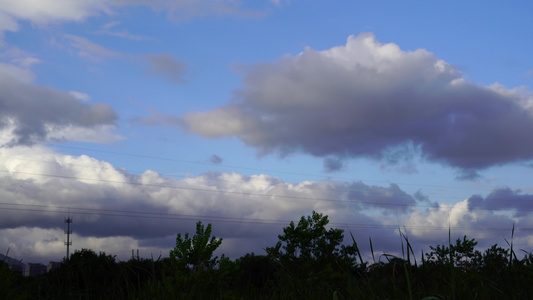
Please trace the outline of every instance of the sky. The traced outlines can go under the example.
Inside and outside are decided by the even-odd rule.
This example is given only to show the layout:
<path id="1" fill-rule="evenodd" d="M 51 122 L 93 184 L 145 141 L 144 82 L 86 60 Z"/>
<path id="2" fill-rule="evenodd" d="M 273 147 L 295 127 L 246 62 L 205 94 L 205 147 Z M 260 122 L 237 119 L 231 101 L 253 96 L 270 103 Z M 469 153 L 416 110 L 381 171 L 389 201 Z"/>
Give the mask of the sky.
<path id="1" fill-rule="evenodd" d="M 194 233 L 196 221 L 213 224 L 213 234 L 224 239 L 217 253 L 235 259 L 248 253 L 265 254 L 264 248 L 274 246 L 284 227 L 315 211 L 328 216 L 332 227 L 344 229 L 347 243 L 351 232 L 369 260 L 370 237 L 375 254 L 401 254 L 400 230 L 407 235 L 417 254 L 435 246 L 460 237 L 476 238 L 480 250 L 495 244 L 506 247 L 511 237 L 516 249 L 533 252 L 533 78 L 533 5 L 529 2 L 400 1 L 207 0 L 0 0 L 0 251 L 27 262 L 59 261 L 66 255 L 65 217 L 73 217 L 71 252 L 87 247 L 126 260 L 138 249 L 141 257 L 167 257 L 178 233 Z"/>

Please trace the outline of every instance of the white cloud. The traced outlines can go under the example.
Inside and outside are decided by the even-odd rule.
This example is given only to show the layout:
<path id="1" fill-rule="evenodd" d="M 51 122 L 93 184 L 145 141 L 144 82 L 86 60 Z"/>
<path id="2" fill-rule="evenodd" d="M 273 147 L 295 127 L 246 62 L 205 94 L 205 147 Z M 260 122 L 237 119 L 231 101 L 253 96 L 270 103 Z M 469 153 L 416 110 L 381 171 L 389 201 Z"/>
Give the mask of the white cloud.
<path id="1" fill-rule="evenodd" d="M 59 141 L 75 141 L 91 143 L 110 143 L 125 139 L 124 137 L 115 133 L 118 126 L 108 124 L 96 125 L 89 128 L 85 128 L 72 125 L 60 126 L 50 123 L 44 124 L 44 126 L 47 133 L 44 139 Z"/>
<path id="2" fill-rule="evenodd" d="M 26 83 L 29 83 L 33 81 L 35 77 L 34 73 L 27 69 L 11 64 L 1 63 L 0 61 L 0 78 L 7 78 L 4 80 L 15 80 Z"/>
<path id="3" fill-rule="evenodd" d="M 18 29 L 18 25 L 16 21 L 13 18 L 6 14 L 0 11 L 0 33 L 2 33 L 5 31 L 17 31 Z M 1 34 L 0 37 L 2 37 Z"/>
<path id="4" fill-rule="evenodd" d="M 115 21 L 103 25 L 100 29 L 93 32 L 91 33 L 95 34 L 106 35 L 118 37 L 128 39 L 135 40 L 137 41 L 150 39 L 149 37 L 131 34 L 126 30 L 119 31 L 115 31 L 109 30 L 117 26 L 121 23 L 117 21 Z"/>
<path id="5" fill-rule="evenodd" d="M 90 17 L 104 14 L 111 15 L 119 8 L 123 6 L 136 5 L 143 5 L 147 6 L 153 10 L 167 12 L 170 18 L 179 21 L 185 21 L 195 17 L 200 17 L 208 15 L 233 15 L 241 17 L 255 17 L 264 15 L 264 12 L 246 9 L 241 8 L 241 2 L 232 0 L 173 0 L 169 1 L 165 0 L 78 0 L 74 1 L 68 0 L 22 0 L 18 1 L 6 0 L 0 0 L 0 34 L 7 30 L 12 31 L 18 31 L 18 21 L 26 21 L 39 26 L 45 26 L 51 24 L 58 24 L 68 22 L 82 22 Z M 116 22 L 106 24 L 103 29 L 108 29 L 117 25 Z M 136 36 L 122 33 L 122 37 L 132 38 Z"/>
<path id="6" fill-rule="evenodd" d="M 3 52 L 0 52 L 0 58 L 17 66 L 26 69 L 32 68 L 31 67 L 36 64 L 41 63 L 41 60 L 35 57 L 35 55 L 28 52 L 12 46 L 7 46 Z"/>
<path id="7" fill-rule="evenodd" d="M 110 13 L 108 1 L 100 0 L 81 0 L 77 1 L 61 0 L 38 0 L 40 1 L 28 0 L 13 1 L 7 0 L 0 0 L 1 11 L 18 19 L 27 20 L 37 24 L 44 24 L 60 22 L 77 21 L 82 21 L 88 17 L 102 13 Z"/>
<path id="8" fill-rule="evenodd" d="M 126 30 L 118 31 L 102 30 L 98 30 L 93 32 L 95 34 L 107 35 L 127 39 L 138 41 L 151 39 L 150 38 L 150 37 L 132 34 L 128 31 Z"/>
<path id="9" fill-rule="evenodd" d="M 90 96 L 88 94 L 76 91 L 69 91 L 68 93 L 74 97 L 75 98 L 79 100 L 86 101 L 90 100 Z"/>
<path id="10" fill-rule="evenodd" d="M 37 64 L 41 62 L 42 61 L 38 59 L 33 57 L 24 57 L 26 58 L 22 58 L 14 59 L 13 62 L 25 68 L 29 68 L 35 64 Z"/>
<path id="11" fill-rule="evenodd" d="M 45 147 L 35 145 L 31 147 L 25 147 L 7 148 L 0 151 L 4 157 L 0 161 L 12 178 L 20 180 L 26 180 L 30 179 L 36 183 L 43 184 L 55 180 L 56 176 L 75 179 L 90 185 L 98 185 L 107 184 L 111 186 L 122 186 L 122 183 L 127 181 L 125 176 L 110 164 L 106 162 L 102 162 L 84 155 L 77 157 L 66 155 L 60 155 L 52 151 Z"/>
<path id="12" fill-rule="evenodd" d="M 119 25 L 121 23 L 117 21 L 112 21 L 114 22 L 110 22 L 105 24 L 100 28 L 105 29 L 109 29 Z"/>
<path id="13" fill-rule="evenodd" d="M 215 138 L 228 137 L 234 135 L 238 135 L 246 130 L 245 128 L 254 127 L 252 116 L 248 118 L 239 111 L 230 107 L 217 109 L 204 113 L 196 113 L 188 114 L 183 117 L 183 121 L 188 125 L 188 133 L 197 133 L 209 138 Z"/>
<path id="14" fill-rule="evenodd" d="M 92 61 L 100 61 L 104 58 L 111 57 L 119 57 L 123 54 L 105 48 L 88 40 L 88 39 L 83 37 L 71 35 L 65 35 L 64 37 L 68 40 L 69 46 L 73 48 L 77 55 L 83 58 L 88 59 Z"/>
<path id="15" fill-rule="evenodd" d="M 28 0 L 13 1 L 7 0 L 0 0 L 0 14 L 7 15 L 12 20 L 9 27 L 4 26 L 4 29 L 15 31 L 18 28 L 14 28 L 13 23 L 18 20 L 28 21 L 37 25 L 43 25 L 66 22 L 79 22 L 85 20 L 86 18 L 104 13 L 109 14 L 111 11 L 109 1 L 101 0 L 81 0 L 77 1 L 63 0 L 38 0 L 40 1 Z"/>

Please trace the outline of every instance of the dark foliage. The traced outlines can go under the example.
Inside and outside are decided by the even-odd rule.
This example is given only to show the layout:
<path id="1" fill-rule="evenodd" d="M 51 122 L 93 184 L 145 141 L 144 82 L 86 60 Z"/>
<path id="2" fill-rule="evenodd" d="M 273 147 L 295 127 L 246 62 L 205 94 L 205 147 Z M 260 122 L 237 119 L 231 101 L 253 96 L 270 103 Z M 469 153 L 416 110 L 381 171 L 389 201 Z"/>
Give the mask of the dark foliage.
<path id="1" fill-rule="evenodd" d="M 267 256 L 251 253 L 233 261 L 223 255 L 219 260 L 211 255 L 222 240 L 211 237 L 211 227 L 198 226 L 195 237 L 178 238 L 173 258 L 132 259 L 126 262 L 117 262 L 114 256 L 85 249 L 76 252 L 57 269 L 45 275 L 34 277 L 24 277 L 19 273 L 11 271 L 6 263 L 0 262 L 0 299 L 425 299 L 533 299 L 533 254 L 525 251 L 523 259 L 518 259 L 509 242 L 509 249 L 494 245 L 482 253 L 475 249 L 477 241 L 465 237 L 447 245 L 430 246 L 431 251 L 423 256 L 420 262 L 414 262 L 413 253 L 406 235 L 400 233 L 406 244 L 398 246 L 408 250 L 403 258 L 383 254 L 372 264 L 363 263 L 354 236 L 352 246 L 343 246 L 343 230 L 327 228 L 328 218 L 313 211 L 312 216 L 302 217 L 298 225 L 291 223 L 279 237 L 279 242 L 267 250 Z"/>

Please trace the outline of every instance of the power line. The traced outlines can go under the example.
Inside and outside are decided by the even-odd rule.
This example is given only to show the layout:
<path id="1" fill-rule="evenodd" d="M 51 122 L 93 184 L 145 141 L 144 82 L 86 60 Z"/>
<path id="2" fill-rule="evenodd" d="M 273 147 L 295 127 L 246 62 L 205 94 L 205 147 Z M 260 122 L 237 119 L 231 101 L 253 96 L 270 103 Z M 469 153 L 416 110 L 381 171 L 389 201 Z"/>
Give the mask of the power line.
<path id="1" fill-rule="evenodd" d="M 89 208 L 46 205 L 29 204 L 9 203 L 0 203 L 0 206 L 31 207 L 29 208 L 5 208 L 0 207 L 0 209 L 25 211 L 57 213 L 62 212 L 67 209 L 69 209 L 69 213 L 81 215 L 95 215 L 119 217 L 134 217 L 160 219 L 180 219 L 193 220 L 202 219 L 219 220 L 231 222 L 252 222 L 273 223 L 277 223 L 281 222 L 288 223 L 291 221 L 283 220 L 255 219 L 256 218 L 243 218 L 220 216 L 198 215 L 180 214 L 176 214 L 160 212 L 135 211 L 127 210 L 101 209 Z"/>
<path id="2" fill-rule="evenodd" d="M 167 188 L 187 190 L 215 193 L 227 194 L 245 196 L 253 196 L 277 198 L 316 201 L 338 202 L 349 203 L 354 203 L 374 205 L 393 206 L 416 206 L 416 205 L 396 203 L 376 202 L 370 202 L 347 200 L 323 198 L 315 198 L 291 196 L 270 194 L 262 194 L 246 192 L 242 192 L 223 190 L 217 190 L 200 188 L 168 185 L 156 184 L 152 184 L 131 182 L 111 180 L 88 178 L 84 178 L 71 176 L 48 174 L 24 172 L 0 170 L 0 172 L 15 174 L 34 175 L 40 176 L 73 180 L 88 181 L 122 184 L 148 187 Z"/>
<path id="3" fill-rule="evenodd" d="M 75 164 L 69 163 L 63 164 L 56 161 L 47 161 L 24 158 L 13 156 L 18 159 L 28 161 L 59 165 L 60 166 L 67 165 L 74 166 L 78 166 L 88 168 L 95 170 L 114 170 L 120 173 L 124 170 L 118 170 L 113 167 L 109 168 L 105 167 L 97 167 L 81 164 Z M 363 181 L 350 182 L 340 181 L 332 181 L 330 182 L 338 183 L 336 188 L 320 188 L 316 187 L 306 186 L 306 189 L 321 191 L 351 191 L 350 186 L 342 185 L 345 184 L 349 184 L 349 185 L 358 183 Z M 203 175 L 200 175 L 194 178 L 201 178 L 209 182 L 235 183 L 239 182 L 234 180 L 225 180 L 209 178 L 201 177 Z M 185 179 L 190 179 L 191 177 L 182 176 L 171 174 L 158 173 L 158 175 L 170 177 L 174 178 L 179 177 Z M 452 195 L 442 194 L 436 197 L 433 192 L 432 198 L 447 197 L 452 197 Z M 127 172 L 130 174 L 140 173 L 136 175 L 140 175 L 143 171 L 131 171 L 131 170 Z M 373 190 L 364 192 L 368 193 L 373 193 L 378 194 L 378 192 Z M 314 182 L 318 184 L 328 182 L 323 180 L 322 182 Z M 374 187 L 365 184 L 369 189 Z M 386 189 L 386 187 L 377 187 L 379 188 Z M 286 184 L 291 184 L 293 183 L 283 182 Z M 249 176 L 247 175 L 240 174 L 243 176 Z"/>
<path id="4" fill-rule="evenodd" d="M 141 218 L 163 220 L 197 220 L 201 219 L 229 223 L 250 223 L 270 225 L 287 225 L 292 221 L 282 220 L 248 218 L 241 218 L 217 216 L 186 215 L 148 212 L 112 210 L 96 209 L 91 209 L 75 207 L 71 207 L 71 214 L 86 215 L 95 215 L 112 217 Z M 487 227 L 465 226 L 425 226 L 405 225 L 400 228 L 414 229 L 435 230 L 446 230 L 450 229 L 457 230 L 499 230 L 508 231 L 510 228 L 500 227 Z M 362 229 L 366 228 L 373 229 L 382 229 L 397 230 L 399 225 L 377 224 L 353 223 L 344 223 L 332 222 L 328 224 L 348 228 L 357 228 Z M 0 207 L 1 210 L 22 211 L 26 211 L 44 213 L 49 213 L 60 212 L 57 210 L 48 210 L 41 208 L 4 208 Z M 533 227 L 516 227 L 516 230 L 532 231 Z M 9 204 L 14 205 L 36 207 L 45 207 L 40 205 Z M 64 207 L 54 207 L 57 208 L 66 208 Z M 0 203 L 1 206 L 5 203 Z"/>
<path id="5" fill-rule="evenodd" d="M 177 189 L 184 190 L 235 195 L 244 196 L 267 197 L 271 198 L 292 199 L 297 200 L 331 202 L 368 205 L 373 206 L 383 206 L 406 207 L 422 207 L 431 208 L 435 205 L 426 205 L 418 203 L 411 204 L 407 203 L 384 202 L 372 201 L 347 200 L 326 198 L 314 198 L 297 196 L 293 196 L 270 194 L 263 194 L 247 192 L 222 190 L 216 189 L 209 189 L 193 187 L 179 186 L 159 184 L 153 184 L 133 182 L 110 180 L 104 179 L 86 178 L 71 176 L 48 174 L 12 171 L 0 170 L 0 172 L 16 174 L 34 175 L 46 177 L 57 178 L 72 180 L 90 181 L 117 184 L 123 184 L 137 186 L 151 187 Z M 526 209 L 516 209 L 511 208 L 510 210 L 531 211 Z M 514 199 L 521 201 L 527 201 L 530 199 Z M 497 209 L 489 209 L 485 208 L 484 210 L 499 210 Z"/>
<path id="6" fill-rule="evenodd" d="M 294 172 L 270 169 L 264 169 L 241 166 L 217 164 L 199 161 L 194 161 L 156 156 L 141 154 L 129 153 L 112 151 L 91 149 L 89 148 L 60 145 L 55 144 L 54 147 L 79 150 L 95 152 L 115 155 L 149 159 L 165 161 L 212 166 L 219 168 L 223 167 L 227 168 L 247 170 L 263 172 L 279 173 L 284 174 L 316 177 L 343 180 L 341 181 L 355 182 L 359 181 L 364 182 L 372 182 L 390 184 L 392 183 L 389 181 L 375 180 L 358 178 L 358 179 L 335 176 L 328 176 L 309 173 Z M 456 187 L 433 185 L 424 185 L 401 182 L 394 182 L 395 184 L 402 185 L 409 185 L 413 186 L 435 188 L 461 190 L 459 189 L 471 190 L 471 188 Z M 25 141 L 29 143 L 39 144 L 47 146 L 49 144 L 43 142 Z M 8 140 L 10 139 L 0 138 L 4 140 Z"/>

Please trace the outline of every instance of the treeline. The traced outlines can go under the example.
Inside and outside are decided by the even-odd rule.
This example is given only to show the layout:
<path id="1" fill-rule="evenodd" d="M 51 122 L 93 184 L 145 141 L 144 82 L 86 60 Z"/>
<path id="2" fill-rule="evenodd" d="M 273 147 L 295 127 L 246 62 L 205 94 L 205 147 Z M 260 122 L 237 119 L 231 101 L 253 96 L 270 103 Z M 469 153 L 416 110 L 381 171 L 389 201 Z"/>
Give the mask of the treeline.
<path id="1" fill-rule="evenodd" d="M 58 269 L 37 277 L 23 277 L 20 273 L 12 272 L 5 263 L 0 263 L 0 299 L 427 299 L 533 299 L 533 254 L 525 252 L 519 259 L 510 241 L 505 249 L 495 245 L 483 252 L 476 250 L 476 240 L 464 237 L 446 245 L 431 246 L 429 253 L 423 254 L 421 259 L 415 261 L 413 250 L 406 235 L 400 231 L 402 258 L 382 253 L 378 258 L 372 252 L 373 262 L 364 262 L 354 237 L 350 234 L 350 246 L 343 245 L 344 233 L 341 229 L 326 229 L 328 217 L 313 211 L 312 216 L 302 217 L 297 225 L 293 222 L 280 233 L 278 243 L 272 247 L 267 248 L 267 255 L 248 254 L 236 260 L 214 257 L 213 252 L 222 243 L 222 239 L 211 236 L 211 226 L 197 222 L 195 236 L 177 234 L 176 248 L 170 251 L 169 258 L 131 259 L 126 262 L 117 261 L 114 256 L 85 249 L 73 253 L 68 261 L 64 261 Z"/>

